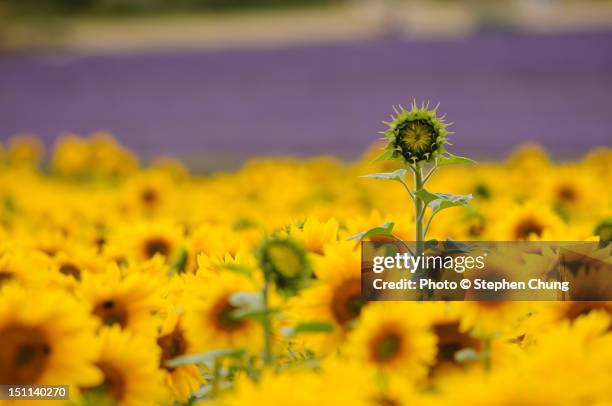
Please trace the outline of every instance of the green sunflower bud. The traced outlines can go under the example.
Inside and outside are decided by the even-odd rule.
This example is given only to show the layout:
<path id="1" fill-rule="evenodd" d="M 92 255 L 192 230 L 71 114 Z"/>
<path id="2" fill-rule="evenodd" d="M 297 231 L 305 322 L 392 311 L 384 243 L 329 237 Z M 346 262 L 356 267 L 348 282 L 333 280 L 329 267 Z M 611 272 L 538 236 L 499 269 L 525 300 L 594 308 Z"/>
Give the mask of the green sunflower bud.
<path id="1" fill-rule="evenodd" d="M 607 242 L 612 241 L 612 218 L 607 218 L 600 222 L 596 227 L 594 231 L 594 235 L 599 236 L 601 242 Z"/>
<path id="2" fill-rule="evenodd" d="M 311 281 L 312 271 L 305 250 L 300 244 L 289 238 L 272 237 L 262 242 L 258 250 L 257 254 L 260 265 L 266 274 L 266 277 L 271 279 L 280 290 L 288 294 L 294 294 Z"/>
<path id="3" fill-rule="evenodd" d="M 437 117 L 437 106 L 430 110 L 428 104 L 423 104 L 419 107 L 413 101 L 411 109 L 407 110 L 402 107 L 394 108 L 395 114 L 390 122 L 384 122 L 389 128 L 383 132 L 388 142 L 384 156 L 390 158 L 399 158 L 410 164 L 415 164 L 421 162 L 433 162 L 435 158 L 445 152 L 446 137 L 450 134 L 446 129 L 448 125 L 442 117 Z"/>

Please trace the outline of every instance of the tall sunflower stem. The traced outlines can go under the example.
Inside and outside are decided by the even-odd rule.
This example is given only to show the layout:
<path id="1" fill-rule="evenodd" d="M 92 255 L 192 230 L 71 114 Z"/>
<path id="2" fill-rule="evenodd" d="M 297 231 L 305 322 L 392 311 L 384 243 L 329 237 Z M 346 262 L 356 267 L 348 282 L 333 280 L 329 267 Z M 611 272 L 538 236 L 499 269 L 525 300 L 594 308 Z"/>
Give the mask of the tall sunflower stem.
<path id="1" fill-rule="evenodd" d="M 214 398 L 218 395 L 221 377 L 221 366 L 219 361 L 216 357 L 213 361 L 213 379 L 211 391 L 212 397 Z"/>
<path id="2" fill-rule="evenodd" d="M 415 195 L 415 231 L 416 251 L 416 255 L 419 256 L 424 252 L 424 233 L 423 220 L 425 208 L 423 199 Z M 413 169 L 415 176 L 415 191 L 419 191 L 423 188 L 424 184 L 422 168 L 416 165 Z"/>
<path id="3" fill-rule="evenodd" d="M 271 365 L 273 357 L 272 352 L 272 347 L 271 343 L 272 339 L 272 330 L 270 316 L 269 302 L 268 298 L 269 294 L 269 286 L 270 284 L 268 275 L 266 275 L 264 281 L 262 292 L 264 312 L 262 321 L 263 327 L 263 337 L 264 341 L 263 356 L 264 365 Z"/>

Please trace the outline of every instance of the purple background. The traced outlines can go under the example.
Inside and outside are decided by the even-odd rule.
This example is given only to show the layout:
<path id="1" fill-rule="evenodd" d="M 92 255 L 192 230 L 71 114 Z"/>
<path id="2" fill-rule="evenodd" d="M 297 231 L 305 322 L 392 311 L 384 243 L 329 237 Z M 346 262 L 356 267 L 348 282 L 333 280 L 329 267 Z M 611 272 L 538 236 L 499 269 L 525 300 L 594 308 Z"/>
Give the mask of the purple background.
<path id="1" fill-rule="evenodd" d="M 513 34 L 479 36 L 466 39 L 418 41 L 382 40 L 356 44 L 313 46 L 274 50 L 238 50 L 155 53 L 135 55 L 87 56 L 46 59 L 33 57 L 0 59 L 0 140 L 23 131 L 39 133 L 48 145 L 63 131 L 86 133 L 99 129 L 109 129 L 124 143 L 144 155 L 171 154 L 191 160 L 198 156 L 220 165 L 251 155 L 280 153 L 309 154 L 329 153 L 347 157 L 356 156 L 376 139 L 393 104 L 408 104 L 412 98 L 441 102 L 441 109 L 454 124 L 454 152 L 493 158 L 505 155 L 518 143 L 533 140 L 545 145 L 557 158 L 576 156 L 596 145 L 612 145 L 612 31 L 548 36 L 533 36 Z"/>

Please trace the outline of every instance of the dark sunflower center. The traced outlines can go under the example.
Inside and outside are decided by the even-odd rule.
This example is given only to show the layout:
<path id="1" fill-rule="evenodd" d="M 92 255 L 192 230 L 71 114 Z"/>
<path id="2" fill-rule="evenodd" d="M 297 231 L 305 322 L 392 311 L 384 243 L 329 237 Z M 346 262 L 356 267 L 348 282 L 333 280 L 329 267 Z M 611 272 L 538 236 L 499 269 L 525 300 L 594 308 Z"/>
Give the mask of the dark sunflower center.
<path id="1" fill-rule="evenodd" d="M 363 303 L 361 299 L 361 283 L 359 278 L 352 278 L 344 283 L 343 285 L 337 287 L 333 294 L 331 304 L 331 311 L 335 319 L 339 324 L 344 325 L 356 319 L 360 314 Z"/>
<path id="2" fill-rule="evenodd" d="M 0 271 L 0 286 L 1 286 L 5 283 L 13 279 L 14 279 L 14 275 L 12 272 L 8 271 Z"/>
<path id="3" fill-rule="evenodd" d="M 52 349 L 45 336 L 42 332 L 34 328 L 15 325 L 0 330 L 0 382 L 4 384 L 34 384 L 42 376 L 48 363 Z"/>
<path id="4" fill-rule="evenodd" d="M 239 308 L 233 305 L 229 301 L 229 297 L 227 297 L 222 299 L 213 307 L 212 316 L 214 323 L 218 329 L 223 331 L 230 332 L 238 330 L 244 326 L 246 322 L 243 320 L 237 319 L 233 316 L 233 312 Z"/>
<path id="5" fill-rule="evenodd" d="M 456 352 L 463 349 L 470 348 L 480 351 L 481 345 L 480 341 L 472 337 L 468 334 L 460 331 L 458 322 L 449 322 L 447 323 L 441 323 L 434 325 L 433 330 L 438 339 L 438 347 L 437 358 L 435 366 L 439 366 L 445 363 L 449 363 L 456 364 L 455 357 Z"/>
<path id="6" fill-rule="evenodd" d="M 437 131 L 426 121 L 418 120 L 405 123 L 398 130 L 396 144 L 399 148 L 403 156 L 408 160 L 416 161 L 429 158 L 429 154 L 436 150 L 437 146 Z"/>
<path id="7" fill-rule="evenodd" d="M 69 263 L 65 263 L 60 266 L 59 272 L 65 275 L 74 277 L 77 281 L 81 279 L 81 272 L 79 268 L 73 264 Z"/>
<path id="8" fill-rule="evenodd" d="M 557 197 L 561 202 L 566 203 L 571 203 L 576 201 L 578 196 L 578 195 L 575 189 L 570 185 L 561 185 L 557 190 Z"/>
<path id="9" fill-rule="evenodd" d="M 480 222 L 479 223 L 471 224 L 468 229 L 468 234 L 471 236 L 477 237 L 482 235 L 485 231 L 485 227 L 484 223 Z"/>
<path id="10" fill-rule="evenodd" d="M 98 395 L 93 399 L 97 399 L 97 396 L 111 396 L 116 402 L 120 402 L 125 396 L 127 387 L 125 378 L 117 368 L 109 363 L 101 362 L 95 365 L 100 369 L 104 376 L 103 382 L 99 386 L 82 388 L 81 389 L 84 394 L 91 394 Z"/>
<path id="11" fill-rule="evenodd" d="M 94 307 L 93 314 L 100 318 L 105 325 L 109 326 L 117 324 L 123 328 L 127 327 L 128 318 L 128 314 L 127 310 L 124 305 L 112 299 L 108 299 L 99 303 Z"/>
<path id="12" fill-rule="evenodd" d="M 373 397 L 371 402 L 375 405 L 380 406 L 401 406 L 401 403 L 397 400 L 392 398 L 387 395 L 381 394 L 381 395 Z"/>
<path id="13" fill-rule="evenodd" d="M 476 197 L 483 199 L 488 199 L 491 197 L 491 193 L 490 189 L 487 185 L 480 183 L 474 188 L 474 192 L 473 192 Z"/>
<path id="14" fill-rule="evenodd" d="M 153 206 L 158 200 L 158 195 L 157 191 L 151 188 L 147 188 L 143 189 L 140 196 L 143 203 L 148 206 Z"/>
<path id="15" fill-rule="evenodd" d="M 375 362 L 384 363 L 391 361 L 401 352 L 402 342 L 400 335 L 394 332 L 384 332 L 372 340 L 370 352 L 371 357 Z"/>
<path id="16" fill-rule="evenodd" d="M 543 226 L 536 219 L 532 218 L 525 218 L 516 225 L 515 230 L 515 239 L 519 240 L 523 240 L 528 239 L 530 235 L 534 234 L 539 237 L 541 236 L 544 230 Z"/>
<path id="17" fill-rule="evenodd" d="M 167 257 L 170 252 L 170 243 L 163 238 L 159 237 L 155 237 L 150 239 L 145 242 L 144 250 L 146 258 L 153 258 L 156 254 L 160 254 Z"/>
<path id="18" fill-rule="evenodd" d="M 94 245 L 97 247 L 98 251 L 98 252 L 102 252 L 103 249 L 107 242 L 105 237 L 103 236 L 98 236 L 94 241 Z"/>
<path id="19" fill-rule="evenodd" d="M 603 310 L 612 316 L 612 306 L 608 302 L 602 301 L 576 301 L 572 302 L 565 312 L 564 317 L 567 319 L 572 321 L 583 315 L 587 315 L 594 310 Z"/>
<path id="20" fill-rule="evenodd" d="M 177 327 L 171 333 L 161 336 L 157 339 L 157 343 L 161 350 L 160 366 L 169 370 L 173 370 L 175 368 L 169 368 L 164 365 L 166 361 L 181 355 L 184 355 L 187 349 L 186 341 L 183 332 Z"/>

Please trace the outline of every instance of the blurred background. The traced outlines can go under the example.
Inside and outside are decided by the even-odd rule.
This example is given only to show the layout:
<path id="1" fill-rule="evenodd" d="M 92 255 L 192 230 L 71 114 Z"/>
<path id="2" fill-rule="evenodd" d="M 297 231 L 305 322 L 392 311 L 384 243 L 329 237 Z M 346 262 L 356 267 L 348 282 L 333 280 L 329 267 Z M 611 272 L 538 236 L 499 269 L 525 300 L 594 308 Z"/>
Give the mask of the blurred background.
<path id="1" fill-rule="evenodd" d="M 38 134 L 49 149 L 62 133 L 88 134 L 105 129 L 146 159 L 159 155 L 175 155 L 197 169 L 234 167 L 250 156 L 285 154 L 300 155 L 331 154 L 346 158 L 358 157 L 378 136 L 393 104 L 408 105 L 413 98 L 440 103 L 455 131 L 453 151 L 482 159 L 503 157 L 521 142 L 538 142 L 557 159 L 576 157 L 595 146 L 612 146 L 612 1 L 608 0 L 90 0 L 0 0 L 0 143 L 17 133 Z"/>

